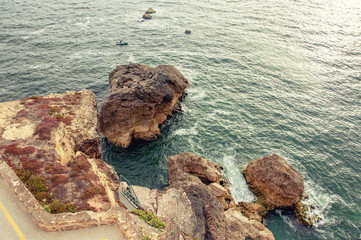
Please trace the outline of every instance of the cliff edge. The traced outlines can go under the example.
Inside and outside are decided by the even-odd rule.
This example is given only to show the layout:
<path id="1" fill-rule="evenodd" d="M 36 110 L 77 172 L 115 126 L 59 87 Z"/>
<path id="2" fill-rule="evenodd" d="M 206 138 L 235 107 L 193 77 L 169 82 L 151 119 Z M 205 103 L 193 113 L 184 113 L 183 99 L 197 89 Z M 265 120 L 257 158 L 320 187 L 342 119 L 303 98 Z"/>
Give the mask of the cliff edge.
<path id="1" fill-rule="evenodd" d="M 119 184 L 119 179 L 113 167 L 101 161 L 100 137 L 97 128 L 97 122 L 98 110 L 95 96 L 90 90 L 83 90 L 78 92 L 72 91 L 61 94 L 52 94 L 48 96 L 34 96 L 15 101 L 0 103 L 0 109 L 2 113 L 0 117 L 0 155 L 26 185 L 47 211 L 54 213 L 69 211 L 89 210 L 98 211 L 105 210 L 118 205 L 115 191 Z"/>

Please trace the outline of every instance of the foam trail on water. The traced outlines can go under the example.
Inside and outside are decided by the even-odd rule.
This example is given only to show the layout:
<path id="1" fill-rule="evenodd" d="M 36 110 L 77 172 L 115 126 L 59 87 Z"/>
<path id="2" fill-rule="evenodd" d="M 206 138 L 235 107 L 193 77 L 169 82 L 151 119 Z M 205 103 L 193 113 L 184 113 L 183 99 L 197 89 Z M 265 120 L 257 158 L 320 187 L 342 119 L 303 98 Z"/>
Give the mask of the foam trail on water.
<path id="1" fill-rule="evenodd" d="M 309 217 L 317 216 L 319 217 L 319 221 L 314 224 L 315 228 L 326 224 L 332 224 L 333 219 L 328 219 L 327 217 L 328 213 L 332 206 L 332 205 L 336 200 L 337 196 L 328 194 L 318 185 L 311 181 L 306 181 L 304 182 L 305 188 L 305 193 L 309 194 L 308 195 L 308 198 L 302 201 L 302 202 L 308 206 L 309 206 L 308 215 Z"/>
<path id="2" fill-rule="evenodd" d="M 222 165 L 224 169 L 224 175 L 228 182 L 231 193 L 236 203 L 241 202 L 239 201 L 246 202 L 252 202 L 256 201 L 256 197 L 254 195 L 248 188 L 248 186 L 239 168 L 235 163 L 236 162 L 233 155 L 225 155 L 223 158 L 223 163 Z"/>
<path id="3" fill-rule="evenodd" d="M 184 128 L 178 129 L 171 134 L 176 135 L 180 135 L 184 136 L 185 134 L 185 136 L 190 135 L 198 135 L 197 127 L 198 123 L 196 123 L 193 127 L 188 129 Z"/>

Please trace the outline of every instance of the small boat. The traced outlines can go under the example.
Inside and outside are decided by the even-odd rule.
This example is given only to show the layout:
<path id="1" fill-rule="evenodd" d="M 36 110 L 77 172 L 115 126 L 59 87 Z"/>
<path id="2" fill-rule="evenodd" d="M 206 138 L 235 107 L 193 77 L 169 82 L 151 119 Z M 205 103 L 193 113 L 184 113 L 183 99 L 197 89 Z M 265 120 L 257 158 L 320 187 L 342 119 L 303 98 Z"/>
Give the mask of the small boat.
<path id="1" fill-rule="evenodd" d="M 116 45 L 128 45 L 128 43 L 126 42 L 120 41 L 116 41 Z"/>

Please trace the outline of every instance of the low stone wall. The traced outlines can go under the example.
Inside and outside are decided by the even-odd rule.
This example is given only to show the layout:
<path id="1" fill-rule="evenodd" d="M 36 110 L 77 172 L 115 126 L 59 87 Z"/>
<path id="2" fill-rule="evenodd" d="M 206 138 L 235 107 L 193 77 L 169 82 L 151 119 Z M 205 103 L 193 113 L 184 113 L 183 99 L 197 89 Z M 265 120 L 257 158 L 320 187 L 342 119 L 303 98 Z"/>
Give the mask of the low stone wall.
<path id="1" fill-rule="evenodd" d="M 141 235 L 134 226 L 136 224 L 126 210 L 120 207 L 112 207 L 107 211 L 102 212 L 82 211 L 84 212 L 71 213 L 51 214 L 46 212 L 13 171 L 6 162 L 0 159 L 0 175 L 15 193 L 22 204 L 25 208 L 32 216 L 36 224 L 42 229 L 46 231 L 58 231 L 71 230 L 109 224 L 116 224 L 124 235 L 124 238 L 131 240 L 141 239 Z"/>

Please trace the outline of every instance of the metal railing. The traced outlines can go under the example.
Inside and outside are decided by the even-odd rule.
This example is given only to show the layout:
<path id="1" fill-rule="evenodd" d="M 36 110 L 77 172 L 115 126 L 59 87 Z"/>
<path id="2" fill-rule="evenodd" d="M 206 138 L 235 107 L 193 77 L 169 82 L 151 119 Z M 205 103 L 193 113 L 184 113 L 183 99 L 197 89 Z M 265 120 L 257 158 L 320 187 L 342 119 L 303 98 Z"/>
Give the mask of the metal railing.
<path id="1" fill-rule="evenodd" d="M 128 186 L 122 186 L 121 193 L 133 206 L 137 208 L 141 207 L 141 206 L 140 202 L 135 193 L 134 190 L 131 185 L 129 180 L 122 175 L 120 175 L 120 177 L 121 181 L 125 181 L 127 185 Z"/>

